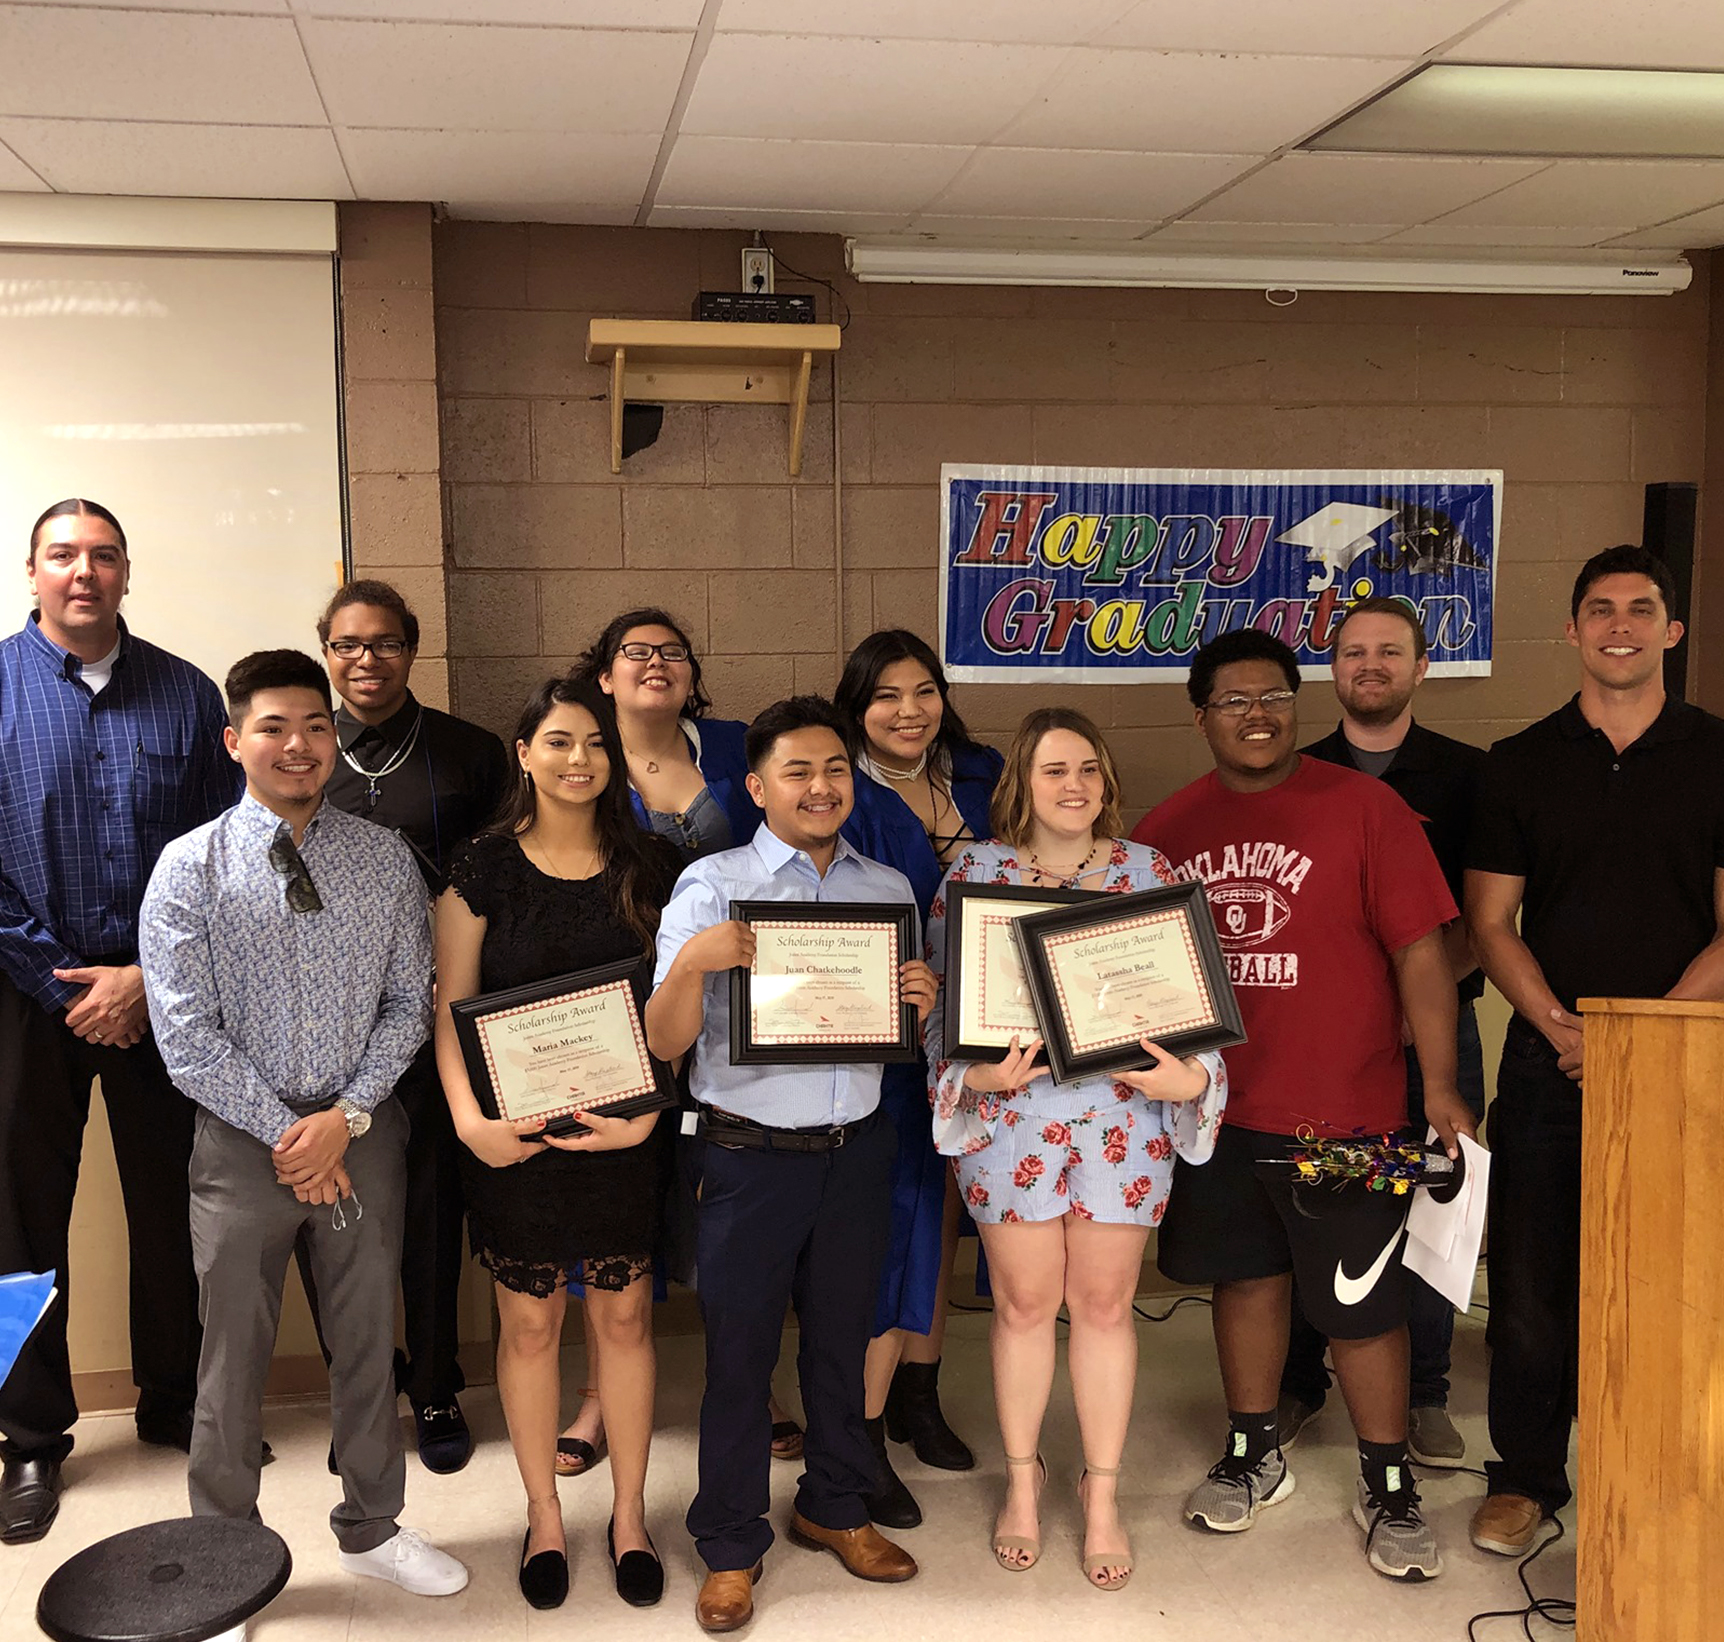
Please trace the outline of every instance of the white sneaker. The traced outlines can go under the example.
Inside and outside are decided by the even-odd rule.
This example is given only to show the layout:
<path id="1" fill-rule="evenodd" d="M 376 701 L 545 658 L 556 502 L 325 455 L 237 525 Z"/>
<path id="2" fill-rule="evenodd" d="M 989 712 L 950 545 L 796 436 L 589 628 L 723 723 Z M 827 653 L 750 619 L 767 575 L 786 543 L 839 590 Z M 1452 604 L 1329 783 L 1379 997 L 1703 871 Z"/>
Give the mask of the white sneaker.
<path id="1" fill-rule="evenodd" d="M 435 1547 L 417 1530 L 400 1527 L 395 1536 L 371 1550 L 361 1553 L 338 1552 L 338 1561 L 345 1572 L 387 1580 L 418 1596 L 447 1596 L 463 1590 L 470 1579 L 466 1566 Z"/>

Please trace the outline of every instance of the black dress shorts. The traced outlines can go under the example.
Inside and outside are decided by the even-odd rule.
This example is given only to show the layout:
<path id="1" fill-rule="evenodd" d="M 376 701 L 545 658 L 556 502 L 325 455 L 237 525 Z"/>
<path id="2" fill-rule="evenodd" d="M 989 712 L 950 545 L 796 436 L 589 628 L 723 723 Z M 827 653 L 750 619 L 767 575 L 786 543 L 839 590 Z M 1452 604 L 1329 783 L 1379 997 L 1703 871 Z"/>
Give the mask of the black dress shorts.
<path id="1" fill-rule="evenodd" d="M 1291 1136 L 1260 1133 L 1224 1124 L 1210 1162 L 1197 1167 L 1177 1159 L 1169 1204 L 1158 1235 L 1158 1265 L 1164 1276 L 1184 1285 L 1214 1284 L 1295 1273 L 1304 1314 L 1322 1335 L 1345 1340 L 1375 1338 L 1407 1321 L 1407 1275 L 1400 1259 L 1410 1195 L 1370 1191 L 1360 1184 L 1294 1186 L 1295 1171 L 1284 1159 L 1300 1143 Z"/>

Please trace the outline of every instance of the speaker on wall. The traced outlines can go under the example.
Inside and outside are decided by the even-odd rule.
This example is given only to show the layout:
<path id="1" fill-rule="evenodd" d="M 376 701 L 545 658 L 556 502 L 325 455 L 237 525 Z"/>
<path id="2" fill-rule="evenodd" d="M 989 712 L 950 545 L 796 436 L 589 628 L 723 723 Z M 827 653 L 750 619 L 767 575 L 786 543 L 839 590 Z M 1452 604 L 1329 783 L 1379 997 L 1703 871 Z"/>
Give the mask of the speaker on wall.
<path id="1" fill-rule="evenodd" d="M 1658 483 L 1645 486 L 1642 545 L 1666 563 L 1675 585 L 1675 605 L 1669 614 L 1687 625 L 1690 611 L 1698 488 L 1694 483 Z M 1688 643 L 1686 632 L 1682 640 L 1664 655 L 1664 676 L 1667 695 L 1679 701 L 1686 698 Z"/>

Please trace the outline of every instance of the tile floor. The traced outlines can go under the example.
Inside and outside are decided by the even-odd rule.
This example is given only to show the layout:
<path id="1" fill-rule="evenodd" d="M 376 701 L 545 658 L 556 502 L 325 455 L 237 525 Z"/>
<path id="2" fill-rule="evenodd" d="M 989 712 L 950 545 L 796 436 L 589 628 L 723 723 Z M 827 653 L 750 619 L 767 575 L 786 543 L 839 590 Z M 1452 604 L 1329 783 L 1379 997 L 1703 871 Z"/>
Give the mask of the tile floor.
<path id="1" fill-rule="evenodd" d="M 1244 1535 L 1214 1536 L 1184 1526 L 1177 1513 L 1182 1496 L 1218 1453 L 1223 1414 L 1205 1308 L 1185 1306 L 1164 1324 L 1142 1326 L 1142 1361 L 1124 1491 L 1138 1559 L 1135 1579 L 1118 1595 L 1086 1589 L 1078 1567 L 1077 1440 L 1063 1372 L 1048 1423 L 1042 1562 L 1022 1576 L 1000 1572 L 986 1547 L 1001 1474 L 990 1406 L 985 1316 L 954 1318 L 942 1378 L 948 1415 L 983 1457 L 973 1474 L 932 1473 L 896 1449 L 928 1520 L 903 1538 L 923 1565 L 920 1578 L 902 1587 L 873 1588 L 848 1579 L 834 1560 L 779 1542 L 769 1557 L 749 1638 L 758 1642 L 820 1634 L 823 1641 L 996 1638 L 1060 1628 L 1078 1639 L 1124 1633 L 1137 1642 L 1348 1642 L 1391 1635 L 1401 1642 L 1464 1638 L 1469 1615 L 1522 1603 L 1513 1563 L 1471 1549 L 1465 1529 L 1481 1483 L 1463 1474 L 1425 1473 L 1420 1485 L 1446 1555 L 1445 1575 L 1426 1586 L 1400 1587 L 1369 1571 L 1350 1514 L 1355 1449 L 1337 1397 L 1291 1451 L 1299 1491 Z M 256 1642 L 530 1641 L 595 1633 L 617 1638 L 695 1637 L 696 1560 L 681 1523 L 694 1472 L 699 1340 L 684 1334 L 661 1341 L 660 1433 L 655 1443 L 648 1508 L 668 1572 L 666 1601 L 656 1610 L 630 1610 L 613 1595 L 603 1545 L 609 1469 L 561 1485 L 571 1544 L 573 1589 L 563 1610 L 536 1614 L 522 1604 L 513 1580 L 524 1510 L 493 1387 L 463 1398 L 481 1446 L 463 1474 L 432 1477 L 410 1457 L 407 1520 L 471 1565 L 472 1584 L 455 1599 L 423 1600 L 339 1572 L 325 1518 L 337 1486 L 324 1469 L 328 1409 L 318 1401 L 270 1407 L 265 1424 L 278 1458 L 263 1474 L 262 1513 L 292 1546 L 296 1571 L 287 1589 L 251 1628 Z M 0 1547 L 0 1642 L 38 1638 L 33 1605 L 44 1578 L 74 1551 L 125 1526 L 184 1513 L 183 1460 L 136 1444 L 127 1416 L 81 1421 L 60 1517 L 50 1537 L 33 1547 Z M 1457 1329 L 1454 1411 L 1476 1459 L 1485 1441 L 1483 1322 L 1464 1318 Z M 1574 1542 L 1565 1538 L 1531 1570 L 1540 1595 L 1574 1596 Z M 774 1465 L 775 1515 L 787 1512 L 797 1467 Z M 1504 1642 L 1523 1633 L 1513 1619 L 1482 1624 L 1479 1642 Z M 1535 1637 L 1565 1634 L 1535 1621 Z"/>

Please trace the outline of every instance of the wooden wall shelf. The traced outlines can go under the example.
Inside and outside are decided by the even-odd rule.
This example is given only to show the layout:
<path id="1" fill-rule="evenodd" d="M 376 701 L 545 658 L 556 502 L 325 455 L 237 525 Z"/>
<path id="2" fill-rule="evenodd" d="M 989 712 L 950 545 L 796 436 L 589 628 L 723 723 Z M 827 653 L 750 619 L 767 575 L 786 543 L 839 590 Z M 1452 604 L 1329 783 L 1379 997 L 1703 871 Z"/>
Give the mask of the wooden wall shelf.
<path id="1" fill-rule="evenodd" d="M 837 325 L 606 319 L 590 320 L 585 355 L 588 362 L 610 364 L 611 465 L 613 473 L 621 473 L 623 408 L 625 401 L 656 403 L 771 403 L 789 406 L 788 465 L 792 478 L 800 474 L 812 364 L 815 356 L 836 354 L 842 339 Z"/>

